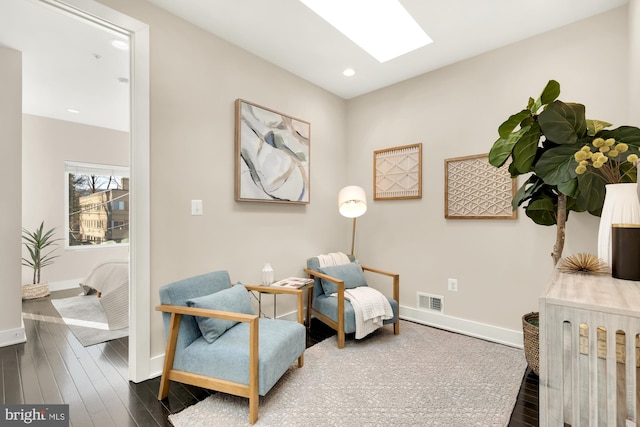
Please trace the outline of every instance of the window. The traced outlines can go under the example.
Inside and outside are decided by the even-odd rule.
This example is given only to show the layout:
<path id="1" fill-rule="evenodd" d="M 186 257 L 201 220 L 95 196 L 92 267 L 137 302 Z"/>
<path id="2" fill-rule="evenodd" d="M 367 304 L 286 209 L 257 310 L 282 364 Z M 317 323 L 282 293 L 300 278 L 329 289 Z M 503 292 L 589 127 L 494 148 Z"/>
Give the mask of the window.
<path id="1" fill-rule="evenodd" d="M 128 244 L 129 236 L 129 175 L 127 167 L 71 162 L 65 162 L 66 205 L 67 230 L 65 234 L 66 248 L 91 247 L 97 247 L 105 245 L 117 245 Z"/>

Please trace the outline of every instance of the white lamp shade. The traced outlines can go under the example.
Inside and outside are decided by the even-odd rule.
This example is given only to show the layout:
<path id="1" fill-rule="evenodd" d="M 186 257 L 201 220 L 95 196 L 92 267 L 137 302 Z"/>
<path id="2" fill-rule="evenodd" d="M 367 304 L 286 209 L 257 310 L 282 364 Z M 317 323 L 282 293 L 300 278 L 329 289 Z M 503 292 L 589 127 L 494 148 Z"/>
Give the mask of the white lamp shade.
<path id="1" fill-rule="evenodd" d="M 363 188 L 356 186 L 347 186 L 340 190 L 338 198 L 339 211 L 342 216 L 349 218 L 355 218 L 364 214 L 367 209 L 366 194 Z"/>

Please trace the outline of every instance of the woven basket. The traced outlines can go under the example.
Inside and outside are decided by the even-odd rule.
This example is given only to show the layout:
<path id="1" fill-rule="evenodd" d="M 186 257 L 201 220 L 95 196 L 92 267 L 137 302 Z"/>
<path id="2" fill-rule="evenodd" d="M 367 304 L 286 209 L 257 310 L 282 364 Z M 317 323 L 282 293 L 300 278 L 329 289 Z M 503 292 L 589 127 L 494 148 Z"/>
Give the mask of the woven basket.
<path id="1" fill-rule="evenodd" d="M 522 318 L 523 334 L 525 357 L 528 364 L 536 375 L 539 375 L 539 327 L 529 323 L 533 321 L 539 322 L 539 313 L 537 312 L 526 313 Z"/>
<path id="2" fill-rule="evenodd" d="M 43 283 L 22 285 L 22 299 L 33 299 L 43 297 L 49 295 L 49 288 L 48 283 Z"/>

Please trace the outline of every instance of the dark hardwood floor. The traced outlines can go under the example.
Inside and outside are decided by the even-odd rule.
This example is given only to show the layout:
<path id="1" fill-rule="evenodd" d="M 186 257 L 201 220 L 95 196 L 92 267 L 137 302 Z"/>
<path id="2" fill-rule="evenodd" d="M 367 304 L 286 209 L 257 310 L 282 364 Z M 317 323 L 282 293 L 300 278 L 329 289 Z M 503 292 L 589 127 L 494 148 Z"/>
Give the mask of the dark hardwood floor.
<path id="1" fill-rule="evenodd" d="M 207 397 L 214 392 L 172 382 L 169 397 L 163 401 L 157 401 L 159 377 L 137 384 L 128 381 L 128 338 L 123 338 L 84 348 L 65 325 L 56 320 L 59 316 L 50 302 L 50 296 L 34 300 L 23 301 L 23 312 L 31 314 L 25 316 L 24 321 L 28 342 L 0 348 L 0 401 L 4 404 L 69 404 L 71 425 L 80 427 L 89 426 L 170 426 L 167 415 L 177 412 Z M 538 377 L 527 369 L 509 425 L 516 427 L 538 425 Z M 307 348 L 334 335 L 333 331 L 320 322 L 314 319 L 307 338 Z M 77 295 L 78 289 L 54 292 L 54 299 Z"/>

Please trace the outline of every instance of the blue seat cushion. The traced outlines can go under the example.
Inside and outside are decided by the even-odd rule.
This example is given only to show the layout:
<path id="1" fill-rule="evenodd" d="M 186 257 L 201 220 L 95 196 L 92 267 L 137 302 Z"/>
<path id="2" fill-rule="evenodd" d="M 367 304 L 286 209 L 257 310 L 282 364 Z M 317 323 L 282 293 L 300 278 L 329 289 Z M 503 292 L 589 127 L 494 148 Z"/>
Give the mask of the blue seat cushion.
<path id="1" fill-rule="evenodd" d="M 173 369 L 191 372 L 207 376 L 249 385 L 249 323 L 239 323 L 227 331 L 211 344 L 201 337 L 197 339 L 187 347 L 176 352 Z M 305 350 L 306 342 L 306 330 L 304 326 L 296 322 L 277 319 L 259 318 L 259 394 L 264 396 Z"/>
<path id="2" fill-rule="evenodd" d="M 319 267 L 319 272 L 344 281 L 344 288 L 347 289 L 355 288 L 361 286 L 368 286 L 361 267 L 358 263 L 352 262 L 351 263 L 334 266 Z M 321 282 L 325 295 L 330 295 L 337 292 L 337 285 L 329 280 L 322 279 Z"/>
<path id="3" fill-rule="evenodd" d="M 312 305 L 314 310 L 318 311 L 337 323 L 338 319 L 337 310 L 338 312 L 338 298 L 329 296 L 324 294 L 321 294 L 314 297 Z M 350 302 L 345 299 L 344 307 L 345 317 L 345 322 L 344 329 L 345 333 L 355 333 L 355 316 L 353 308 Z M 393 312 L 393 318 L 382 321 L 384 325 L 394 323 L 398 320 L 398 304 L 392 297 L 387 297 L 392 308 Z"/>

